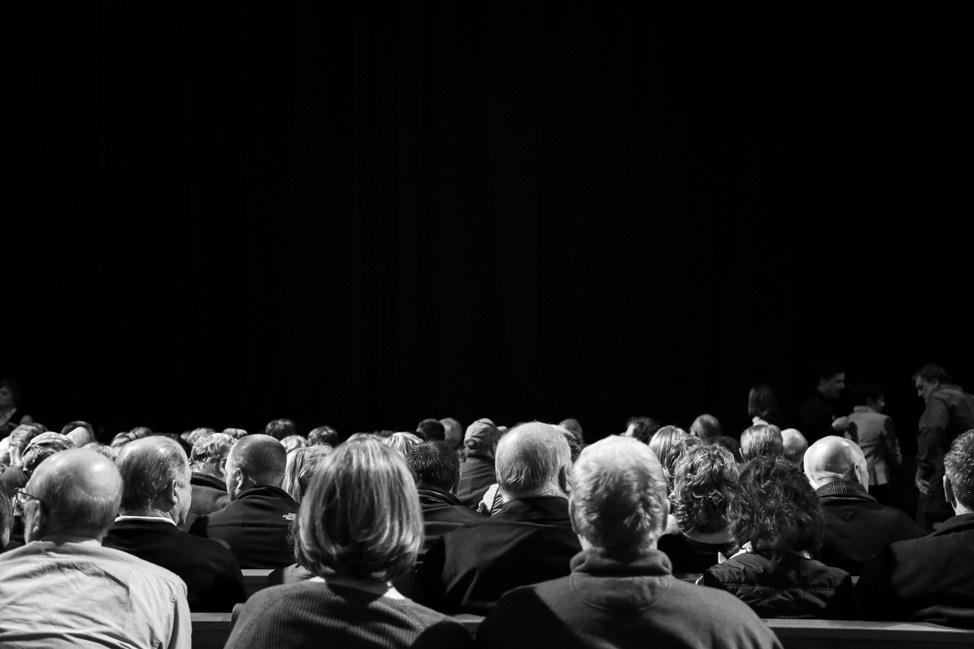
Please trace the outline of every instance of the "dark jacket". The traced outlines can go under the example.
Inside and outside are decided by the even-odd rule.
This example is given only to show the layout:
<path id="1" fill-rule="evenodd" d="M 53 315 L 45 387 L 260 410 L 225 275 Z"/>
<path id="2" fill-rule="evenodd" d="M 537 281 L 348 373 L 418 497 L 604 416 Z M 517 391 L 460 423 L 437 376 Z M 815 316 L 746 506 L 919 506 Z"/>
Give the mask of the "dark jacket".
<path id="1" fill-rule="evenodd" d="M 460 503 L 456 496 L 444 490 L 432 486 L 418 485 L 418 489 L 424 521 L 424 540 L 419 557 L 419 563 L 423 561 L 426 553 L 433 544 L 437 540 L 445 534 L 467 523 L 485 520 L 483 516 Z"/>
<path id="2" fill-rule="evenodd" d="M 828 566 L 816 560 L 789 553 L 785 554 L 776 566 L 772 565 L 770 552 L 742 552 L 703 573 L 702 581 L 704 585 L 725 590 L 735 595 L 750 606 L 761 618 L 856 619 L 857 609 L 851 576 L 846 571 Z"/>
<path id="3" fill-rule="evenodd" d="M 423 603 L 446 613 L 466 612 L 482 615 L 490 610 L 502 594 L 514 587 L 552 579 L 569 574 L 571 559 L 581 548 L 569 520 L 567 499 L 560 497 L 533 497 L 510 500 L 495 516 L 462 526 L 445 535 L 431 547 L 419 572 L 423 593 Z"/>
<path id="4" fill-rule="evenodd" d="M 746 648 L 750 649 L 781 648 L 776 637 L 751 609 L 729 594 L 676 580 L 670 573 L 669 561 L 661 552 L 651 550 L 638 557 L 615 558 L 603 549 L 591 549 L 577 554 L 571 561 L 572 575 L 515 589 L 504 595 L 478 628 L 477 645 L 486 649 L 538 649 L 544 647 L 569 649 L 669 647 L 711 647 L 715 649 Z"/>
<path id="5" fill-rule="evenodd" d="M 191 480 L 191 486 L 192 490 L 190 510 L 186 520 L 180 528 L 187 531 L 191 528 L 196 519 L 226 506 L 230 501 L 224 481 L 217 477 L 208 474 L 193 472 Z"/>
<path id="6" fill-rule="evenodd" d="M 816 493 L 823 507 L 825 519 L 825 533 L 822 547 L 817 558 L 827 565 L 843 569 L 854 575 L 860 575 L 865 562 L 877 554 L 883 546 L 897 541 L 920 537 L 920 531 L 911 517 L 901 510 L 894 507 L 880 505 L 859 483 L 848 481 L 837 481 L 819 488 Z"/>
<path id="7" fill-rule="evenodd" d="M 460 477 L 456 495 L 459 501 L 464 505 L 470 508 L 476 508 L 487 489 L 496 481 L 494 458 L 489 456 L 485 457 L 480 455 L 468 455 L 460 467 Z"/>
<path id="8" fill-rule="evenodd" d="M 294 556 L 289 537 L 290 526 L 296 515 L 298 504 L 282 489 L 271 486 L 260 486 L 243 490 L 225 507 L 206 516 L 198 518 L 191 529 L 191 533 L 223 540 L 229 545 L 241 568 L 275 568 L 293 564 Z"/>
<path id="9" fill-rule="evenodd" d="M 974 514 L 963 514 L 951 518 L 936 531 L 920 538 L 893 543 L 882 550 L 874 559 L 867 563 L 857 584 L 857 593 L 864 619 L 871 619 L 927 622 L 963 628 L 974 628 Z"/>
<path id="10" fill-rule="evenodd" d="M 954 439 L 962 433 L 974 427 L 974 396 L 963 391 L 960 386 L 953 384 L 940 384 L 928 397 L 924 411 L 919 420 L 917 438 L 917 478 L 930 484 L 929 494 L 920 494 L 918 498 L 918 516 L 927 531 L 931 531 L 933 522 L 944 521 L 952 516 L 953 512 L 945 498 L 942 482 L 944 474 L 944 457 Z"/>
<path id="11" fill-rule="evenodd" d="M 670 561 L 673 574 L 678 576 L 685 575 L 698 575 L 719 562 L 719 555 L 731 556 L 739 549 L 739 545 L 734 541 L 716 544 L 703 543 L 690 538 L 679 532 L 672 534 L 665 534 L 660 537 L 656 549 L 666 554 Z"/>
<path id="12" fill-rule="evenodd" d="M 799 411 L 797 428 L 804 434 L 809 444 L 825 436 L 835 434 L 831 424 L 835 418 L 834 406 L 838 405 L 826 397 L 823 393 L 816 389 L 809 394 L 803 402 Z"/>
<path id="13" fill-rule="evenodd" d="M 221 541 L 193 536 L 162 520 L 124 519 L 115 523 L 103 540 L 103 546 L 124 551 L 169 570 L 184 580 L 187 586 L 189 607 L 192 611 L 213 612 L 231 611 L 236 603 L 245 601 L 246 597 L 241 570 L 229 547 Z"/>

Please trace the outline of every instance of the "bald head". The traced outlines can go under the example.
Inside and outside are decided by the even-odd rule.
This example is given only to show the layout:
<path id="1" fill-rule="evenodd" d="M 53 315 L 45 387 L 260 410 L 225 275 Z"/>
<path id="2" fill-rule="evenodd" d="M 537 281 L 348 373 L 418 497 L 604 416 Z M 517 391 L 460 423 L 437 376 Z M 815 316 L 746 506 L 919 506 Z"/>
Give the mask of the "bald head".
<path id="1" fill-rule="evenodd" d="M 808 444 L 807 440 L 801 432 L 794 428 L 785 428 L 781 433 L 785 458 L 796 464 L 801 465 L 804 455 L 808 448 Z"/>
<path id="2" fill-rule="evenodd" d="M 236 497 L 240 490 L 258 486 L 266 486 L 281 487 L 285 471 L 287 454 L 284 446 L 275 438 L 269 435 L 256 434 L 243 437 L 232 446 L 227 457 L 226 468 L 226 478 L 228 493 L 232 499 Z"/>
<path id="3" fill-rule="evenodd" d="M 500 490 L 510 498 L 537 496 L 566 496 L 571 466 L 571 457 L 569 444 L 561 427 L 539 422 L 530 422 L 513 428 L 499 440 L 495 456 L 496 476 Z"/>
<path id="4" fill-rule="evenodd" d="M 56 534 L 88 537 L 101 539 L 111 526 L 119 510 L 122 490 L 122 480 L 118 470 L 109 459 L 93 451 L 85 449 L 70 449 L 52 456 L 39 465 L 24 490 L 41 501 L 29 500 L 25 512 L 25 532 L 28 542 Z"/>
<path id="5" fill-rule="evenodd" d="M 827 436 L 818 440 L 809 447 L 804 456 L 805 473 L 813 487 L 817 489 L 829 483 L 842 480 L 858 482 L 864 487 L 868 487 L 868 472 L 867 465 L 863 452 L 857 444 L 842 437 L 834 436 Z"/>

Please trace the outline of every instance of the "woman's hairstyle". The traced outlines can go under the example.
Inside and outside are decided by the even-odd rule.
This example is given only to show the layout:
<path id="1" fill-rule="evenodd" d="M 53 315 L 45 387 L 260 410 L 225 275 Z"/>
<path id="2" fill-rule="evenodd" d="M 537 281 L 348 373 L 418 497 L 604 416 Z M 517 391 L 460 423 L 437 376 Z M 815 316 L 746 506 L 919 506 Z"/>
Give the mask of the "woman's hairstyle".
<path id="1" fill-rule="evenodd" d="M 281 442 L 287 452 L 291 452 L 299 448 L 302 448 L 308 446 L 308 441 L 304 436 L 298 435 L 290 435 L 281 439 Z"/>
<path id="2" fill-rule="evenodd" d="M 298 448 L 288 454 L 282 487 L 296 502 L 300 503 L 309 486 L 311 478 L 315 470 L 326 456 L 332 453 L 334 449 L 330 446 L 320 445 L 311 446 Z"/>
<path id="3" fill-rule="evenodd" d="M 424 442 L 418 435 L 406 432 L 396 432 L 383 439 L 384 443 L 396 449 L 405 457 L 409 451 L 414 445 Z"/>
<path id="4" fill-rule="evenodd" d="M 774 456 L 783 457 L 784 453 L 783 440 L 780 429 L 776 426 L 769 424 L 757 424 L 746 429 L 741 436 L 740 452 L 743 461 L 747 462 L 759 456 Z"/>
<path id="5" fill-rule="evenodd" d="M 774 392 L 770 386 L 766 384 L 758 384 L 750 389 L 748 397 L 748 416 L 765 418 L 770 416 L 773 417 L 779 413 L 779 407 L 777 398 Z"/>
<path id="6" fill-rule="evenodd" d="M 656 432 L 662 427 L 657 421 L 649 417 L 637 416 L 629 418 L 627 422 L 627 432 L 632 437 L 644 443 L 648 444 Z"/>
<path id="7" fill-rule="evenodd" d="M 648 444 L 649 448 L 655 454 L 665 470 L 667 470 L 666 461 L 667 456 L 683 437 L 689 437 L 689 433 L 681 428 L 672 425 L 668 425 L 660 428 L 654 433 Z M 667 471 L 667 477 L 669 480 L 670 475 Z"/>
<path id="8" fill-rule="evenodd" d="M 298 563 L 318 576 L 337 574 L 355 578 L 388 581 L 406 574 L 413 568 L 424 536 L 422 515 L 415 483 L 402 455 L 377 439 L 365 438 L 346 442 L 325 457 L 314 474 L 308 491 L 300 506 L 296 555 Z"/>
<path id="9" fill-rule="evenodd" d="M 821 505 L 808 480 L 800 468 L 782 457 L 759 456 L 746 464 L 740 474 L 738 496 L 730 510 L 731 531 L 740 545 L 750 543 L 754 550 L 769 549 L 773 551 L 772 562 L 776 564 L 784 553 L 807 551 L 813 554 L 819 549 L 823 535 L 824 517 Z"/>
<path id="10" fill-rule="evenodd" d="M 727 449 L 715 444 L 702 444 L 687 449 L 675 464 L 673 479 L 673 491 L 674 513 L 682 532 L 714 533 L 728 529 L 728 513 L 736 497 L 739 475 L 738 465 L 732 453 Z"/>

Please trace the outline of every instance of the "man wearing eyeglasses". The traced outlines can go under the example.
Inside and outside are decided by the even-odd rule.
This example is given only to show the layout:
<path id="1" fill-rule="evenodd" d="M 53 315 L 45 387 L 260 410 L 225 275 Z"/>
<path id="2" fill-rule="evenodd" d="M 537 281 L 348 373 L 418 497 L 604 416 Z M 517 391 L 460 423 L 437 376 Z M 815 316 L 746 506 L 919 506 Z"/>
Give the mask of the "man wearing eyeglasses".
<path id="1" fill-rule="evenodd" d="M 116 466 L 104 456 L 86 449 L 72 449 L 55 454 L 37 466 L 25 488 L 16 490 L 16 500 L 24 518 L 26 545 L 0 555 L 0 646 L 49 648 L 118 646 L 121 638 L 130 647 L 191 648 L 190 615 L 183 581 L 169 571 L 121 551 L 103 547 L 101 542 L 116 517 L 121 499 L 122 481 Z"/>

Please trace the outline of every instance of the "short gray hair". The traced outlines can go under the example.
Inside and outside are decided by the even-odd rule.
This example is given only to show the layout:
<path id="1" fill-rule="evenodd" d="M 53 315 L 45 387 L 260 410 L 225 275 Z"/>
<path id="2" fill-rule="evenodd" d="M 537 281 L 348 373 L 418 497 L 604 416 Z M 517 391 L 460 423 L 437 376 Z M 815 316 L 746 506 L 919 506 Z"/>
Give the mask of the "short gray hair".
<path id="1" fill-rule="evenodd" d="M 48 527 L 79 534 L 102 535 L 109 529 L 118 513 L 122 489 L 122 481 L 116 466 L 107 458 L 87 449 L 69 449 L 53 456 L 37 468 L 28 484 L 32 494 L 41 500 L 49 515 Z M 96 489 L 86 488 L 95 480 L 101 480 L 108 484 Z"/>
<path id="2" fill-rule="evenodd" d="M 495 455 L 496 478 L 500 488 L 505 492 L 512 495 L 544 491 L 549 488 L 558 486 L 559 473 L 562 468 L 571 467 L 571 454 L 569 445 L 560 427 L 535 421 L 517 426 L 500 438 Z"/>
<path id="3" fill-rule="evenodd" d="M 212 433 L 196 440 L 193 444 L 190 459 L 190 463 L 204 463 L 226 458 L 231 448 L 235 441 L 230 435 L 223 433 Z"/>
<path id="4" fill-rule="evenodd" d="M 611 436 L 584 448 L 575 464 L 572 476 L 573 523 L 575 531 L 597 547 L 622 550 L 632 550 L 647 547 L 659 537 L 665 528 L 669 507 L 667 496 L 667 482 L 662 465 L 646 444 L 629 437 Z"/>
<path id="5" fill-rule="evenodd" d="M 184 480 L 188 465 L 188 459 L 180 444 L 171 438 L 160 436 L 153 436 L 130 442 L 121 448 L 118 454 L 116 463 L 123 480 L 123 494 L 121 505 L 122 510 L 143 510 L 151 507 L 157 496 L 166 489 L 171 482 Z"/>

